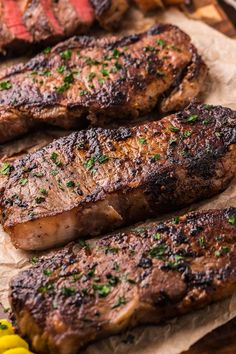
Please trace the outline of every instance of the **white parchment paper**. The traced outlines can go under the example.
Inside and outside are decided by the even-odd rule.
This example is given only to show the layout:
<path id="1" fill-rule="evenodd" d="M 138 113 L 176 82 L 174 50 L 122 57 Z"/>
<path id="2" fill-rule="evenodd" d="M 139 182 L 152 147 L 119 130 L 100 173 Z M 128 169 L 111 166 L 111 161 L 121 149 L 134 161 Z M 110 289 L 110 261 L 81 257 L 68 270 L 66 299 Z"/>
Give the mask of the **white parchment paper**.
<path id="1" fill-rule="evenodd" d="M 174 319 L 163 325 L 142 327 L 99 342 L 88 347 L 84 354 L 123 354 L 127 353 L 134 354 L 178 354 L 187 349 L 194 343 L 209 332 L 236 316 L 236 294 L 224 301 L 211 305 L 204 309 L 182 317 Z M 133 10 L 124 21 L 122 32 L 143 31 L 158 21 L 176 24 L 190 35 L 194 44 L 196 45 L 210 69 L 209 76 L 212 83 L 207 86 L 204 98 L 207 103 L 220 104 L 236 109 L 236 41 L 228 38 L 202 23 L 188 19 L 177 10 L 171 9 L 163 13 L 156 14 L 145 18 L 139 11 Z M 4 306 L 8 306 L 7 296 L 9 279 L 21 269 L 28 265 L 28 260 L 32 255 L 15 249 L 9 239 L 0 226 L 0 301 Z M 181 213 L 189 210 L 236 206 L 236 179 L 227 190 L 219 196 L 192 206 Z M 33 138 L 24 140 L 22 144 L 31 149 L 50 140 L 50 133 L 46 138 L 39 135 Z M 24 148 L 18 143 L 5 147 L 0 147 L 0 160 L 4 155 L 11 154 L 14 149 L 18 153 Z"/>

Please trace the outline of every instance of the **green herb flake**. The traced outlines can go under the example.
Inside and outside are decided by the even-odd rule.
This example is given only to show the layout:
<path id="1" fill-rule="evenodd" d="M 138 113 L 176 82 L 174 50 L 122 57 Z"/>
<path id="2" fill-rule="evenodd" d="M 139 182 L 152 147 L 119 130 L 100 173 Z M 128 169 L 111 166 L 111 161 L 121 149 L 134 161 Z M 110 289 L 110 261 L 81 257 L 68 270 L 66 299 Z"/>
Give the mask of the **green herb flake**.
<path id="1" fill-rule="evenodd" d="M 169 140 L 169 144 L 170 146 L 173 145 L 177 144 L 177 139 L 176 138 L 172 138 Z"/>
<path id="2" fill-rule="evenodd" d="M 119 282 L 119 278 L 116 276 L 111 275 L 113 274 L 109 274 L 105 277 L 107 277 L 109 285 L 114 286 L 116 286 Z"/>
<path id="3" fill-rule="evenodd" d="M 175 216 L 172 220 L 172 223 L 175 224 L 179 224 L 180 220 L 180 217 L 179 216 Z"/>
<path id="4" fill-rule="evenodd" d="M 166 46 L 166 41 L 162 39 L 157 39 L 156 42 L 159 46 L 164 47 Z"/>
<path id="5" fill-rule="evenodd" d="M 160 240 L 161 238 L 161 234 L 159 233 L 157 233 L 153 235 L 153 238 L 156 240 Z"/>
<path id="6" fill-rule="evenodd" d="M 95 157 L 90 157 L 92 158 L 87 159 L 84 164 L 84 165 L 87 170 L 91 170 L 94 166 L 96 161 Z"/>
<path id="7" fill-rule="evenodd" d="M 111 306 L 112 309 L 116 308 L 122 305 L 126 304 L 126 302 L 125 297 L 121 296 L 119 296 L 115 303 Z"/>
<path id="8" fill-rule="evenodd" d="M 107 284 L 93 284 L 93 289 L 97 291 L 100 297 L 105 297 L 110 293 L 111 289 L 111 287 Z"/>
<path id="9" fill-rule="evenodd" d="M 7 81 L 1 81 L 0 84 L 0 91 L 7 90 L 8 90 L 13 87 L 12 86 L 12 85 L 10 81 L 9 80 Z"/>
<path id="10" fill-rule="evenodd" d="M 102 68 L 100 71 L 103 76 L 105 77 L 109 76 L 109 71 L 106 69 Z"/>
<path id="11" fill-rule="evenodd" d="M 44 275 L 48 277 L 52 275 L 53 271 L 52 271 L 48 269 L 44 269 L 43 272 Z"/>
<path id="12" fill-rule="evenodd" d="M 10 172 L 11 167 L 10 163 L 4 162 L 1 167 L 0 172 L 1 175 L 8 175 Z"/>
<path id="13" fill-rule="evenodd" d="M 63 74 L 66 69 L 67 68 L 63 65 L 62 65 L 57 68 L 57 72 Z"/>
<path id="14" fill-rule="evenodd" d="M 159 161 L 161 159 L 161 155 L 160 154 L 156 154 L 151 158 L 155 161 Z"/>
<path id="15" fill-rule="evenodd" d="M 215 251 L 215 253 L 214 253 L 216 257 L 220 257 L 229 253 L 230 251 L 230 247 L 226 246 L 222 246 L 219 250 Z"/>
<path id="16" fill-rule="evenodd" d="M 174 126 L 170 126 L 170 128 L 169 128 L 171 132 L 172 132 L 176 133 L 180 131 L 180 129 Z"/>
<path id="17" fill-rule="evenodd" d="M 49 283 L 44 286 L 39 287 L 38 290 L 39 293 L 46 293 L 50 291 L 50 290 L 54 290 L 54 284 L 50 283 Z"/>
<path id="18" fill-rule="evenodd" d="M 27 178 L 24 178 L 20 179 L 19 183 L 21 186 L 25 186 L 28 182 L 28 179 Z"/>
<path id="19" fill-rule="evenodd" d="M 35 256 L 33 256 L 30 260 L 31 263 L 33 264 L 37 264 L 37 263 L 39 260 L 39 258 Z"/>
<path id="20" fill-rule="evenodd" d="M 187 122 L 191 124 L 195 123 L 198 119 L 198 115 L 194 114 L 192 115 L 191 115 L 187 118 Z"/>
<path id="21" fill-rule="evenodd" d="M 99 155 L 101 156 L 97 157 L 97 161 L 101 164 L 109 160 L 109 157 L 106 155 Z"/>
<path id="22" fill-rule="evenodd" d="M 198 243 L 201 248 L 204 248 L 206 244 L 204 236 L 202 236 L 198 238 Z"/>
<path id="23" fill-rule="evenodd" d="M 45 202 L 45 197 L 40 196 L 36 196 L 38 197 L 35 197 L 35 201 L 37 204 L 41 204 L 41 203 Z"/>
<path id="24" fill-rule="evenodd" d="M 228 219 L 229 224 L 234 225 L 236 225 L 236 218 L 233 214 L 232 216 L 229 216 Z"/>
<path id="25" fill-rule="evenodd" d="M 145 145 L 147 144 L 147 142 L 146 138 L 142 137 L 141 136 L 138 140 L 140 144 Z"/>
<path id="26" fill-rule="evenodd" d="M 48 195 L 48 191 L 44 188 L 40 188 L 39 192 L 44 195 L 47 196 Z"/>
<path id="27" fill-rule="evenodd" d="M 96 73 L 92 72 L 88 75 L 87 79 L 89 83 L 90 82 L 96 77 Z"/>
<path id="28" fill-rule="evenodd" d="M 70 60 L 72 55 L 72 54 L 71 50 L 68 49 L 64 51 L 60 54 L 62 59 L 66 60 Z"/>
<path id="29" fill-rule="evenodd" d="M 149 252 L 150 256 L 153 258 L 162 259 L 162 258 L 165 254 L 167 250 L 167 246 L 165 244 L 161 244 L 161 245 L 156 246 L 152 248 Z"/>
<path id="30" fill-rule="evenodd" d="M 70 181 L 67 182 L 66 185 L 68 188 L 75 187 L 75 182 L 70 180 Z"/>
<path id="31" fill-rule="evenodd" d="M 85 90 L 81 90 L 79 94 L 81 95 L 79 96 L 84 96 L 89 92 Z"/>
<path id="32" fill-rule="evenodd" d="M 44 49 L 43 52 L 45 54 L 49 54 L 51 52 L 51 48 L 49 47 L 48 47 Z"/>
<path id="33" fill-rule="evenodd" d="M 74 288 L 67 287 L 63 287 L 61 292 L 64 296 L 68 297 L 72 296 L 76 294 L 76 289 Z"/>
<path id="34" fill-rule="evenodd" d="M 113 58 L 118 59 L 119 58 L 121 54 L 119 50 L 116 48 L 113 50 Z"/>
<path id="35" fill-rule="evenodd" d="M 143 50 L 146 52 L 153 52 L 157 49 L 155 47 L 151 46 L 146 46 L 146 48 L 145 46 Z"/>
<path id="36" fill-rule="evenodd" d="M 186 138 L 191 137 L 192 133 L 192 131 L 188 130 L 186 131 L 184 131 L 183 136 L 183 138 Z"/>

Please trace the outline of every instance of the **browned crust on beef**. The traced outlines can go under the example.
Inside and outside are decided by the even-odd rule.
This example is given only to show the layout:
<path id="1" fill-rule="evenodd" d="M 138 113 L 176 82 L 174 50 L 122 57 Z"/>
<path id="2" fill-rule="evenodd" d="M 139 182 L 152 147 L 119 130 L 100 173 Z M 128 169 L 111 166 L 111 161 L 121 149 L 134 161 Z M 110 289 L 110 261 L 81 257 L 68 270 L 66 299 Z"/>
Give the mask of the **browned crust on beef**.
<path id="1" fill-rule="evenodd" d="M 11 234 L 12 240 L 17 247 L 28 249 L 48 248 L 75 238 L 98 234 L 139 220 L 184 206 L 198 200 L 209 197 L 225 189 L 235 175 L 236 147 L 236 115 L 234 111 L 223 107 L 192 104 L 184 111 L 161 120 L 130 128 L 121 128 L 114 130 L 97 128 L 75 133 L 55 141 L 46 147 L 14 163 L 2 194 L 1 206 L 4 229 Z"/>
<path id="2" fill-rule="evenodd" d="M 104 237 L 98 240 L 94 240 L 79 244 L 72 244 L 62 250 L 42 259 L 33 267 L 17 275 L 11 283 L 10 300 L 22 335 L 26 336 L 33 345 L 33 349 L 39 353 L 58 354 L 77 354 L 79 349 L 95 340 L 120 332 L 126 328 L 142 324 L 159 323 L 174 316 L 178 316 L 202 307 L 231 295 L 236 290 L 236 252 L 235 248 L 236 234 L 236 208 L 196 212 L 161 223 L 154 223 Z"/>
<path id="3" fill-rule="evenodd" d="M 197 96 L 202 88 L 207 72 L 206 66 L 190 42 L 190 38 L 177 27 L 166 24 L 158 24 L 145 33 L 132 35 L 121 38 L 104 39 L 97 39 L 93 37 L 75 37 L 53 48 L 51 53 L 38 55 L 25 64 L 17 65 L 1 74 L 0 80 L 9 82 L 12 87 L 0 92 L 0 142 L 6 141 L 22 134 L 41 124 L 50 124 L 66 128 L 81 128 L 85 123 L 100 126 L 116 120 L 118 124 L 123 118 L 129 121 L 150 111 L 159 104 L 161 110 L 167 112 L 184 107 L 193 97 Z M 173 92 L 179 88 L 179 92 L 173 97 Z M 57 71 L 64 67 L 63 74 Z M 67 58 L 62 57 L 67 52 Z"/>

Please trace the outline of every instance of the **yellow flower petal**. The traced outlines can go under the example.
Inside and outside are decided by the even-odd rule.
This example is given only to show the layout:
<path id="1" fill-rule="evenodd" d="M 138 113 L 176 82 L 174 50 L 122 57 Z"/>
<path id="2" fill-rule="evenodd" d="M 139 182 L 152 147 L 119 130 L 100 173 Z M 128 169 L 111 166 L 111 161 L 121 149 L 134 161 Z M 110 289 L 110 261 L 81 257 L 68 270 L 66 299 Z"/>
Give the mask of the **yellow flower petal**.
<path id="1" fill-rule="evenodd" d="M 1 354 L 10 349 L 17 348 L 23 348 L 28 349 L 29 347 L 27 343 L 21 337 L 17 335 L 7 335 L 0 338 L 0 354 Z"/>

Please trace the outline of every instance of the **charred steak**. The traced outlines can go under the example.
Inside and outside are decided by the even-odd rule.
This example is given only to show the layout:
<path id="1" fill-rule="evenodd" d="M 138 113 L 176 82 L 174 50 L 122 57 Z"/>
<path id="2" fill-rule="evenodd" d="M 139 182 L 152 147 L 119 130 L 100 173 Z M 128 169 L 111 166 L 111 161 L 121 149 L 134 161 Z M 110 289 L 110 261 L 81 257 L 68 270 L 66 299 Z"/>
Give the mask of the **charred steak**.
<path id="1" fill-rule="evenodd" d="M 41 259 L 35 266 L 18 274 L 11 283 L 10 299 L 21 333 L 29 338 L 36 353 L 59 354 L 77 354 L 79 349 L 93 341 L 117 333 L 126 328 L 149 323 L 155 324 L 172 317 L 184 314 L 231 295 L 236 289 L 236 207 L 224 210 L 215 210 L 192 213 L 163 223 L 154 223 L 125 232 L 120 232 L 100 239 L 69 246 L 45 259 Z"/>
<path id="2" fill-rule="evenodd" d="M 78 33 L 84 32 L 97 20 L 104 27 L 109 29 L 117 24 L 128 7 L 127 0 L 41 0 L 0 0 L 0 54 L 9 51 L 16 55 L 15 47 L 18 49 L 17 54 L 21 53 L 29 45 L 40 43 L 55 43 L 62 39 Z"/>
<path id="3" fill-rule="evenodd" d="M 92 37 L 75 37 L 57 46 L 48 53 L 40 54 L 25 64 L 15 65 L 0 75 L 0 143 L 18 136 L 26 132 L 39 123 L 51 124 L 65 128 L 83 127 L 86 120 L 93 125 L 108 125 L 109 120 L 131 119 L 151 111 L 158 104 L 161 111 L 168 112 L 184 107 L 193 97 L 197 96 L 203 85 L 207 72 L 207 68 L 198 54 L 195 47 L 190 43 L 190 38 L 177 27 L 165 24 L 155 26 L 147 32 L 122 38 L 104 39 L 96 39 Z"/>
<path id="4" fill-rule="evenodd" d="M 77 237 L 97 235 L 133 222 L 190 204 L 195 201 L 214 195 L 226 188 L 236 172 L 236 112 L 226 108 L 193 104 L 182 112 L 168 117 L 156 122 L 151 122 L 137 127 L 112 130 L 98 128 L 74 133 L 68 136 L 55 141 L 46 147 L 17 161 L 11 167 L 5 163 L 1 168 L 6 178 L 1 198 L 2 221 L 4 229 L 9 233 L 15 246 L 27 250 L 45 249 L 65 243 Z"/>

